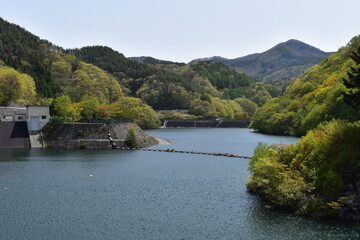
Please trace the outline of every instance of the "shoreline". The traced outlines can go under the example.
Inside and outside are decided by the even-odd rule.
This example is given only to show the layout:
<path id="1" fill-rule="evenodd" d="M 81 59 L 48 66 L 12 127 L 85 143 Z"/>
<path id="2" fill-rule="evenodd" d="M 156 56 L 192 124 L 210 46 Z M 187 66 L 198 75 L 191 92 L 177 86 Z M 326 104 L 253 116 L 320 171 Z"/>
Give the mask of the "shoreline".
<path id="1" fill-rule="evenodd" d="M 171 145 L 171 142 L 167 140 L 159 138 L 154 138 L 159 142 L 158 145 Z"/>

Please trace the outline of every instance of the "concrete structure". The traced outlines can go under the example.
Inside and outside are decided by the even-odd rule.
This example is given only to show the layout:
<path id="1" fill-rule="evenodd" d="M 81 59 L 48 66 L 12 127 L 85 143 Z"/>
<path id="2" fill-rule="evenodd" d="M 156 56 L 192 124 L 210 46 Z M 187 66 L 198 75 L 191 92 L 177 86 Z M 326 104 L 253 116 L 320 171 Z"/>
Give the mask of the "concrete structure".
<path id="1" fill-rule="evenodd" d="M 31 132 L 38 132 L 50 121 L 49 106 L 43 105 L 28 105 L 26 109 L 26 119 L 28 127 L 28 131 Z"/>
<path id="2" fill-rule="evenodd" d="M 21 122 L 9 121 L 0 121 L 0 148 L 30 148 L 29 134 L 28 133 L 27 129 L 27 125 L 25 121 Z"/>
<path id="3" fill-rule="evenodd" d="M 13 121 L 17 122 L 21 122 L 26 121 L 26 108 L 20 107 L 0 107 L 0 121 L 7 121 L 13 122 Z"/>
<path id="4" fill-rule="evenodd" d="M 30 105 L 26 107 L 0 107 L 0 147 L 26 147 L 39 148 L 43 147 L 43 142 L 41 132 L 40 130 L 50 121 L 49 106 L 39 105 Z"/>

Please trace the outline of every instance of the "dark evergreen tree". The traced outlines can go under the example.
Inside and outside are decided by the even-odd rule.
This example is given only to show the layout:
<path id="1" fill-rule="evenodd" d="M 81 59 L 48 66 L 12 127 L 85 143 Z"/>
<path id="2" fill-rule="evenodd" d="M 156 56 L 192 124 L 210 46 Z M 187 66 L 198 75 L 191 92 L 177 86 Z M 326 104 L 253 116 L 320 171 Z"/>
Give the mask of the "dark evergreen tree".
<path id="1" fill-rule="evenodd" d="M 351 68 L 347 73 L 347 77 L 343 79 L 343 84 L 348 88 L 347 92 L 343 93 L 344 97 L 344 101 L 349 105 L 356 109 L 360 109 L 360 48 L 359 46 L 358 50 L 353 52 L 350 57 L 356 64 L 356 66 Z"/>

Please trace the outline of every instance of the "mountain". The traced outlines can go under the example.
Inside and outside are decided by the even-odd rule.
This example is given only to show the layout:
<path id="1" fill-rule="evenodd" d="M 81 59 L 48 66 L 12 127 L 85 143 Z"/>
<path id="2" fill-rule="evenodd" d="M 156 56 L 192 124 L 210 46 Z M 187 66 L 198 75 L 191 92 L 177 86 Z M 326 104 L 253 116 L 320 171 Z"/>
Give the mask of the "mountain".
<path id="1" fill-rule="evenodd" d="M 105 104 L 115 102 L 123 95 L 121 87 L 114 77 L 110 75 L 103 70 L 93 65 L 81 61 L 75 57 L 65 54 L 62 48 L 58 47 L 51 43 L 38 37 L 17 25 L 8 22 L 0 18 L 0 96 L 3 95 L 3 91 L 7 94 L 11 88 L 13 92 L 17 85 L 21 85 L 26 91 L 22 90 L 18 97 L 7 98 L 7 100 L 0 101 L 4 105 L 11 103 L 11 101 L 22 100 L 21 94 L 26 95 L 33 92 L 30 88 L 32 81 L 36 87 L 36 94 L 39 99 L 44 98 L 55 98 L 59 96 L 66 95 L 70 96 L 73 101 L 79 101 L 83 95 L 87 95 L 96 97 L 100 103 Z M 33 104 L 36 102 L 27 102 L 27 104 Z M 27 101 L 32 98 L 27 97 Z"/>
<path id="2" fill-rule="evenodd" d="M 106 46 L 92 46 L 66 50 L 38 37 L 15 24 L 10 23 L 0 18 L 0 105 L 6 105 L 20 101 L 26 104 L 33 104 L 52 101 L 65 105 L 70 106 L 65 112 L 57 111 L 58 117 L 74 119 L 78 117 L 79 107 L 78 103 L 95 98 L 101 105 L 106 106 L 101 114 L 107 117 L 116 115 L 117 103 L 122 102 L 121 108 L 129 106 L 131 102 L 136 102 L 135 106 L 145 103 L 156 109 L 187 109 L 192 110 L 193 114 L 199 114 L 204 117 L 241 118 L 253 115 L 257 105 L 262 106 L 271 96 L 265 84 L 259 84 L 252 78 L 243 73 L 240 73 L 221 63 L 201 63 L 189 65 L 159 60 L 149 57 L 141 57 L 134 60 L 128 59 L 122 54 Z"/>
<path id="3" fill-rule="evenodd" d="M 266 86 L 255 86 L 255 80 L 247 75 L 236 71 L 224 64 L 216 62 L 202 62 L 185 65 L 185 64 L 160 60 L 150 57 L 126 58 L 120 53 L 108 47 L 100 46 L 91 46 L 78 49 L 72 49 L 66 50 L 66 53 L 74 55 L 81 60 L 95 65 L 98 67 L 107 71 L 117 78 L 126 94 L 141 98 L 142 100 L 156 109 L 185 109 L 190 107 L 192 101 L 198 98 L 208 99 L 208 96 L 213 97 L 222 97 L 228 99 L 233 99 L 241 97 L 248 98 L 260 105 L 264 104 L 267 99 L 271 98 L 270 91 L 272 90 Z"/>
<path id="4" fill-rule="evenodd" d="M 300 136 L 312 129 L 318 126 L 318 124 L 335 118 L 350 121 L 360 120 L 360 111 L 356 111 L 348 106 L 344 100 L 343 93 L 348 91 L 343 83 L 343 79 L 347 76 L 347 72 L 351 69 L 359 69 L 351 58 L 351 54 L 360 50 L 360 35 L 353 38 L 346 47 L 340 48 L 338 52 L 332 55 L 325 60 L 309 69 L 300 77 L 293 82 L 287 89 L 284 95 L 278 98 L 271 100 L 257 110 L 252 122 L 252 127 L 262 132 L 273 134 L 287 134 Z"/>
<path id="5" fill-rule="evenodd" d="M 206 61 L 221 62 L 240 72 L 244 72 L 259 81 L 263 81 L 276 82 L 280 80 L 290 80 L 299 75 L 307 69 L 321 61 L 332 54 L 324 52 L 319 49 L 297 40 L 289 40 L 289 41 L 281 43 L 270 49 L 262 53 L 257 53 L 246 56 L 233 59 L 228 59 L 220 57 L 213 57 L 193 60 L 192 62 Z"/>

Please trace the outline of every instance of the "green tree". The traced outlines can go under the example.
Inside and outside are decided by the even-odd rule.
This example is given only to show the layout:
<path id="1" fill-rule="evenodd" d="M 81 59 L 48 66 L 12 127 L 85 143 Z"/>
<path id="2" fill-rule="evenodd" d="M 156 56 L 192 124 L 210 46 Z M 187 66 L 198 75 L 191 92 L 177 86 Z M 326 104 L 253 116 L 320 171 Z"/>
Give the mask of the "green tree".
<path id="1" fill-rule="evenodd" d="M 135 123 L 137 123 L 142 129 L 156 128 L 160 125 L 160 121 L 156 113 L 149 105 L 145 104 L 141 101 L 141 99 L 130 97 L 123 97 L 118 101 L 117 102 L 113 104 L 118 107 L 121 111 L 119 114 L 119 117 L 127 119 L 134 119 Z"/>
<path id="2" fill-rule="evenodd" d="M 51 105 L 52 113 L 52 115 L 60 119 L 71 119 L 73 115 L 73 112 L 71 106 L 71 101 L 69 96 L 65 95 L 62 96 L 55 99 L 54 100 Z"/>
<path id="3" fill-rule="evenodd" d="M 82 109 L 81 111 L 81 115 L 86 118 L 90 121 L 93 119 L 96 113 L 99 108 L 99 102 L 97 98 L 92 96 L 84 95 L 81 99 L 80 105 Z"/>
<path id="4" fill-rule="evenodd" d="M 249 117 L 252 117 L 255 113 L 258 107 L 256 103 L 253 102 L 248 99 L 244 98 L 237 98 L 233 100 L 235 101 L 240 105 L 243 110 L 243 111 L 248 113 Z"/>
<path id="5" fill-rule="evenodd" d="M 353 54 L 354 50 L 360 48 L 360 36 L 352 39 L 348 46 L 342 48 L 336 53 L 330 56 L 322 62 L 312 67 L 290 85 L 287 89 L 284 95 L 269 101 L 259 108 L 252 119 L 252 127 L 262 132 L 276 134 L 288 134 L 302 136 L 312 129 L 318 126 L 319 123 L 333 119 L 342 119 L 350 121 L 356 121 L 360 119 L 360 111 L 350 107 L 345 102 L 352 104 L 352 106 L 360 106 L 359 98 L 360 96 L 359 88 L 360 84 L 359 77 L 359 66 L 360 58 L 359 53 Z M 346 89 L 344 84 L 351 88 Z M 343 79 L 347 74 L 347 79 Z"/>
<path id="6" fill-rule="evenodd" d="M 343 83 L 347 88 L 347 92 L 344 93 L 344 101 L 348 104 L 354 108 L 359 109 L 360 107 L 360 47 L 350 55 L 351 59 L 355 62 L 355 66 L 350 68 L 350 69 L 347 73 L 347 78 L 343 78 Z"/>
<path id="7" fill-rule="evenodd" d="M 215 107 L 209 102 L 207 101 L 201 101 L 200 99 L 196 99 L 191 102 L 189 110 L 189 113 L 194 115 L 201 116 L 205 118 L 214 118 L 218 117 Z"/>
<path id="8" fill-rule="evenodd" d="M 125 142 L 128 146 L 130 148 L 134 149 L 141 148 L 141 146 L 137 138 L 136 133 L 136 129 L 133 127 L 131 127 L 128 132 L 126 137 Z"/>
<path id="9" fill-rule="evenodd" d="M 294 145 L 275 145 L 269 146 L 261 143 L 255 150 L 252 158 L 249 163 L 249 168 L 251 175 L 247 183 L 247 187 L 252 191 L 260 194 L 278 206 L 301 214 L 305 214 L 325 209 L 332 205 L 342 207 L 338 199 L 345 198 L 354 199 L 353 193 L 346 193 L 346 186 L 355 186 L 360 179 L 360 151 L 358 144 L 360 141 L 360 122 L 350 123 L 339 120 L 334 120 L 327 123 L 322 123 L 315 129 L 310 131 Z"/>
<path id="10" fill-rule="evenodd" d="M 33 104 L 36 100 L 36 94 L 35 83 L 33 79 L 29 75 L 25 74 L 21 74 L 13 68 L 7 67 L 0 67 L 0 105 L 7 105 L 12 102 L 19 102 L 27 104 Z"/>

